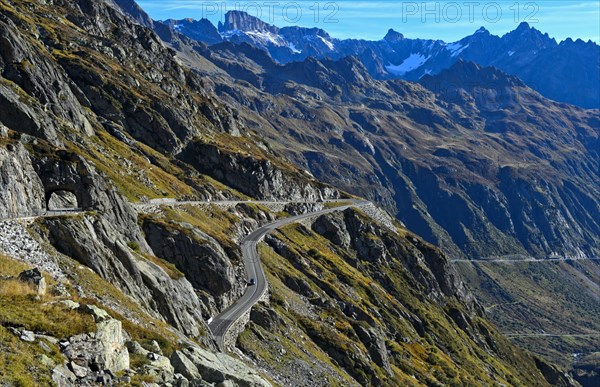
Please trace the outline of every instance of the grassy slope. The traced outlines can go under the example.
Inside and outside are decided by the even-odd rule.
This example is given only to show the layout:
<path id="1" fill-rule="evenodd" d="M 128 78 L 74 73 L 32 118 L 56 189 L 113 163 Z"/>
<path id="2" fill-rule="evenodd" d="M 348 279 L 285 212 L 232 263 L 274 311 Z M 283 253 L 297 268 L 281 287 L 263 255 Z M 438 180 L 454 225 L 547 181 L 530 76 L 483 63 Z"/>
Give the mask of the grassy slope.
<path id="1" fill-rule="evenodd" d="M 285 228 L 277 237 L 297 254 L 297 260 L 285 259 L 266 246 L 260 248 L 267 271 L 272 293 L 271 305 L 284 322 L 275 329 L 265 329 L 255 324 L 242 335 L 239 341 L 241 348 L 262 365 L 276 372 L 291 372 L 299 361 L 309 364 L 321 363 L 327 366 L 314 366 L 315 375 L 322 371 L 323 384 L 344 384 L 350 372 L 354 378 L 365 378 L 361 383 L 372 384 L 374 375 L 388 385 L 398 384 L 475 386 L 484 384 L 529 385 L 539 384 L 541 376 L 536 369 L 530 356 L 510 345 L 487 321 L 477 318 L 475 322 L 480 332 L 488 332 L 501 356 L 489 354 L 453 322 L 448 315 L 449 308 L 463 308 L 459 303 L 451 303 L 443 307 L 423 298 L 422 289 L 418 289 L 401 263 L 396 261 L 387 266 L 375 268 L 364 262 L 365 267 L 357 269 L 348 262 L 348 252 L 333 248 L 327 240 L 297 224 Z M 364 319 L 372 321 L 371 325 L 396 333 L 396 339 L 386 341 L 394 375 L 386 375 L 384 370 L 373 363 L 362 364 L 358 361 L 354 370 L 342 367 L 340 361 L 334 360 L 337 354 L 349 351 L 368 352 L 357 336 L 353 327 L 357 324 L 366 324 Z M 307 282 L 317 298 L 308 299 L 294 292 L 284 284 L 291 278 Z M 336 300 L 352 305 L 367 316 L 360 321 L 347 317 L 336 306 L 320 307 L 315 305 L 336 305 Z M 407 312 L 413 313 L 423 320 L 427 330 L 423 336 L 417 334 L 408 321 L 400 317 Z M 389 280 L 384 284 L 372 276 L 376 271 Z M 322 368 L 334 370 L 333 383 Z M 367 375 L 367 368 L 373 369 L 373 375 Z"/>
<path id="2" fill-rule="evenodd" d="M 0 380 L 16 386 L 32 386 L 49 385 L 52 365 L 41 360 L 44 355 L 55 364 L 62 364 L 63 360 L 58 345 L 42 338 L 48 349 L 44 350 L 39 344 L 40 339 L 33 343 L 24 342 L 10 332 L 9 327 L 20 327 L 60 339 L 82 333 L 95 332 L 95 326 L 92 317 L 56 303 L 63 299 L 71 299 L 81 303 L 98 305 L 106 310 L 115 318 L 122 321 L 124 328 L 131 337 L 144 345 L 156 340 L 166 354 L 170 354 L 178 345 L 179 339 L 165 323 L 151 318 L 134 302 L 122 294 L 119 290 L 76 262 L 69 261 L 65 264 L 71 269 L 72 284 L 80 285 L 88 298 L 83 299 L 78 297 L 72 286 L 68 286 L 71 296 L 67 298 L 57 297 L 49 294 L 37 300 L 32 289 L 15 280 L 0 280 Z M 21 262 L 0 254 L 0 277 L 13 276 L 31 267 Z M 120 310 L 128 314 L 127 318 L 111 308 Z M 50 276 L 45 275 L 51 284 Z"/>
<path id="3" fill-rule="evenodd" d="M 588 261 L 564 263 L 553 262 L 531 263 L 479 263 L 474 266 L 468 263 L 460 263 L 460 269 L 468 285 L 473 288 L 493 321 L 507 334 L 547 334 L 565 335 L 557 337 L 540 336 L 512 338 L 515 342 L 555 363 L 567 368 L 573 364 L 575 353 L 595 351 L 600 347 L 600 290 L 600 269 L 596 263 Z M 578 337 L 569 335 L 591 335 L 587 337 Z"/>

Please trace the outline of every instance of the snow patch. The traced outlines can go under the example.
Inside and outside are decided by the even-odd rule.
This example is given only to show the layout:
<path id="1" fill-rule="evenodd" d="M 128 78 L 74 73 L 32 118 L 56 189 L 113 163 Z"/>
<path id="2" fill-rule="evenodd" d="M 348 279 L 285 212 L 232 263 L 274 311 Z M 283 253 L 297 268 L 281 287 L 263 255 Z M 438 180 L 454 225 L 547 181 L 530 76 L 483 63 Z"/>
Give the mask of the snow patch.
<path id="1" fill-rule="evenodd" d="M 256 40 L 264 44 L 270 43 L 277 46 L 287 46 L 286 42 L 281 36 L 274 34 L 270 32 L 248 31 L 246 34 Z"/>
<path id="2" fill-rule="evenodd" d="M 328 50 L 334 51 L 335 49 L 334 45 L 332 43 L 321 36 L 318 36 L 323 43 L 330 49 Z"/>
<path id="3" fill-rule="evenodd" d="M 401 76 L 420 67 L 426 63 L 431 57 L 431 55 L 426 57 L 424 55 L 417 53 L 413 53 L 399 65 L 393 65 L 391 64 L 385 67 L 388 72 L 395 75 Z"/>
<path id="4" fill-rule="evenodd" d="M 458 42 L 454 42 L 456 43 L 451 43 L 446 45 L 446 49 L 450 52 L 452 57 L 455 57 L 469 47 L 469 44 L 465 45 L 467 46 L 463 46 Z"/>
<path id="5" fill-rule="evenodd" d="M 293 53 L 295 54 L 299 54 L 303 51 L 297 49 L 294 44 L 295 43 L 290 42 L 289 41 L 288 46 Z"/>
<path id="6" fill-rule="evenodd" d="M 219 34 L 225 39 L 230 38 L 237 35 L 242 35 L 243 33 L 242 31 L 235 29 L 237 30 L 232 30 L 221 33 Z"/>

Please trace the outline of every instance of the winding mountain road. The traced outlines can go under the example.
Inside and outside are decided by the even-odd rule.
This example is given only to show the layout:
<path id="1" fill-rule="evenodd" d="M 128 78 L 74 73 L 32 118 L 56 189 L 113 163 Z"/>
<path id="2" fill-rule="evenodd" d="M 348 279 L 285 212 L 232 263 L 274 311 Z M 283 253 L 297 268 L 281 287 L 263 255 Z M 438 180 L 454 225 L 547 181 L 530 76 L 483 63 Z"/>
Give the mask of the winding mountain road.
<path id="1" fill-rule="evenodd" d="M 256 285 L 248 285 L 245 294 L 228 308 L 218 315 L 209 323 L 209 327 L 220 349 L 225 350 L 225 337 L 228 331 L 233 325 L 237 321 L 250 311 L 253 306 L 264 296 L 268 289 L 268 285 L 265 273 L 260 262 L 258 250 L 257 251 L 258 244 L 265 236 L 279 228 L 298 221 L 309 218 L 345 210 L 349 208 L 365 206 L 370 202 L 359 200 L 342 200 L 350 204 L 282 219 L 259 228 L 246 237 L 241 242 L 241 247 L 247 275 L 247 280 L 254 279 Z"/>

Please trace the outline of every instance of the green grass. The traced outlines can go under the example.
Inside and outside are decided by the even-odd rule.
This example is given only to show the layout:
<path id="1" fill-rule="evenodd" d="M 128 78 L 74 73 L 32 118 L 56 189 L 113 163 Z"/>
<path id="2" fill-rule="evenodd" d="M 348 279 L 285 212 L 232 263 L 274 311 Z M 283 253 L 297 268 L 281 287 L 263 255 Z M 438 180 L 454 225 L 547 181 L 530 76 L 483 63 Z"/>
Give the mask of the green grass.
<path id="1" fill-rule="evenodd" d="M 180 271 L 175 265 L 160 258 L 147 254 L 141 254 L 142 257 L 160 267 L 170 278 L 174 280 L 178 280 L 184 278 L 185 274 Z"/>
<path id="2" fill-rule="evenodd" d="M 38 343 L 28 343 L 21 340 L 5 327 L 0 324 L 0 379 L 4 385 L 24 387 L 34 387 L 46 385 L 52 385 L 51 378 L 51 367 L 42 363 L 39 357 L 46 356 L 52 360 L 56 364 L 62 364 L 63 360 L 57 345 L 45 341 L 51 352 L 45 352 Z"/>
<path id="3" fill-rule="evenodd" d="M 200 207 L 192 205 L 173 207 L 165 206 L 162 207 L 162 215 L 142 215 L 141 222 L 150 221 L 159 223 L 169 230 L 177 231 L 191 236 L 189 231 L 175 222 L 181 222 L 188 223 L 214 238 L 223 246 L 235 247 L 233 240 L 235 233 L 236 224 L 240 219 L 235 215 L 214 205 Z"/>

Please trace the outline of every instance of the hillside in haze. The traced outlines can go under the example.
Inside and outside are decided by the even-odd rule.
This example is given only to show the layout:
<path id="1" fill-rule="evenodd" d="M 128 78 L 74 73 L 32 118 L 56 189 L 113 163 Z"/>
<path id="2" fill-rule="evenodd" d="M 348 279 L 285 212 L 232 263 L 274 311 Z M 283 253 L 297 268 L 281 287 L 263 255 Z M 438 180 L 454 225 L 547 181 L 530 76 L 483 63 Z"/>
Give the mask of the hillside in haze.
<path id="1" fill-rule="evenodd" d="M 280 28 L 266 23 L 244 12 L 230 11 L 225 16 L 225 20 L 218 29 L 207 20 L 168 20 L 164 23 L 190 38 L 210 44 L 228 41 L 238 44 L 247 43 L 264 50 L 277 62 L 283 64 L 305 60 L 310 57 L 321 59 L 330 58 L 336 60 L 349 56 L 357 56 L 375 79 L 398 78 L 415 81 L 427 74 L 435 75 L 450 67 L 458 60 L 473 61 L 483 66 L 494 66 L 509 74 L 517 76 L 532 88 L 552 100 L 569 103 L 586 108 L 600 108 L 600 46 L 591 41 L 567 39 L 559 42 L 525 23 L 501 37 L 493 35 L 483 27 L 460 41 L 449 43 L 440 40 L 410 39 L 391 29 L 380 41 L 370 41 L 355 39 L 342 40 L 333 38 L 324 30 L 316 28 L 286 27 Z"/>

